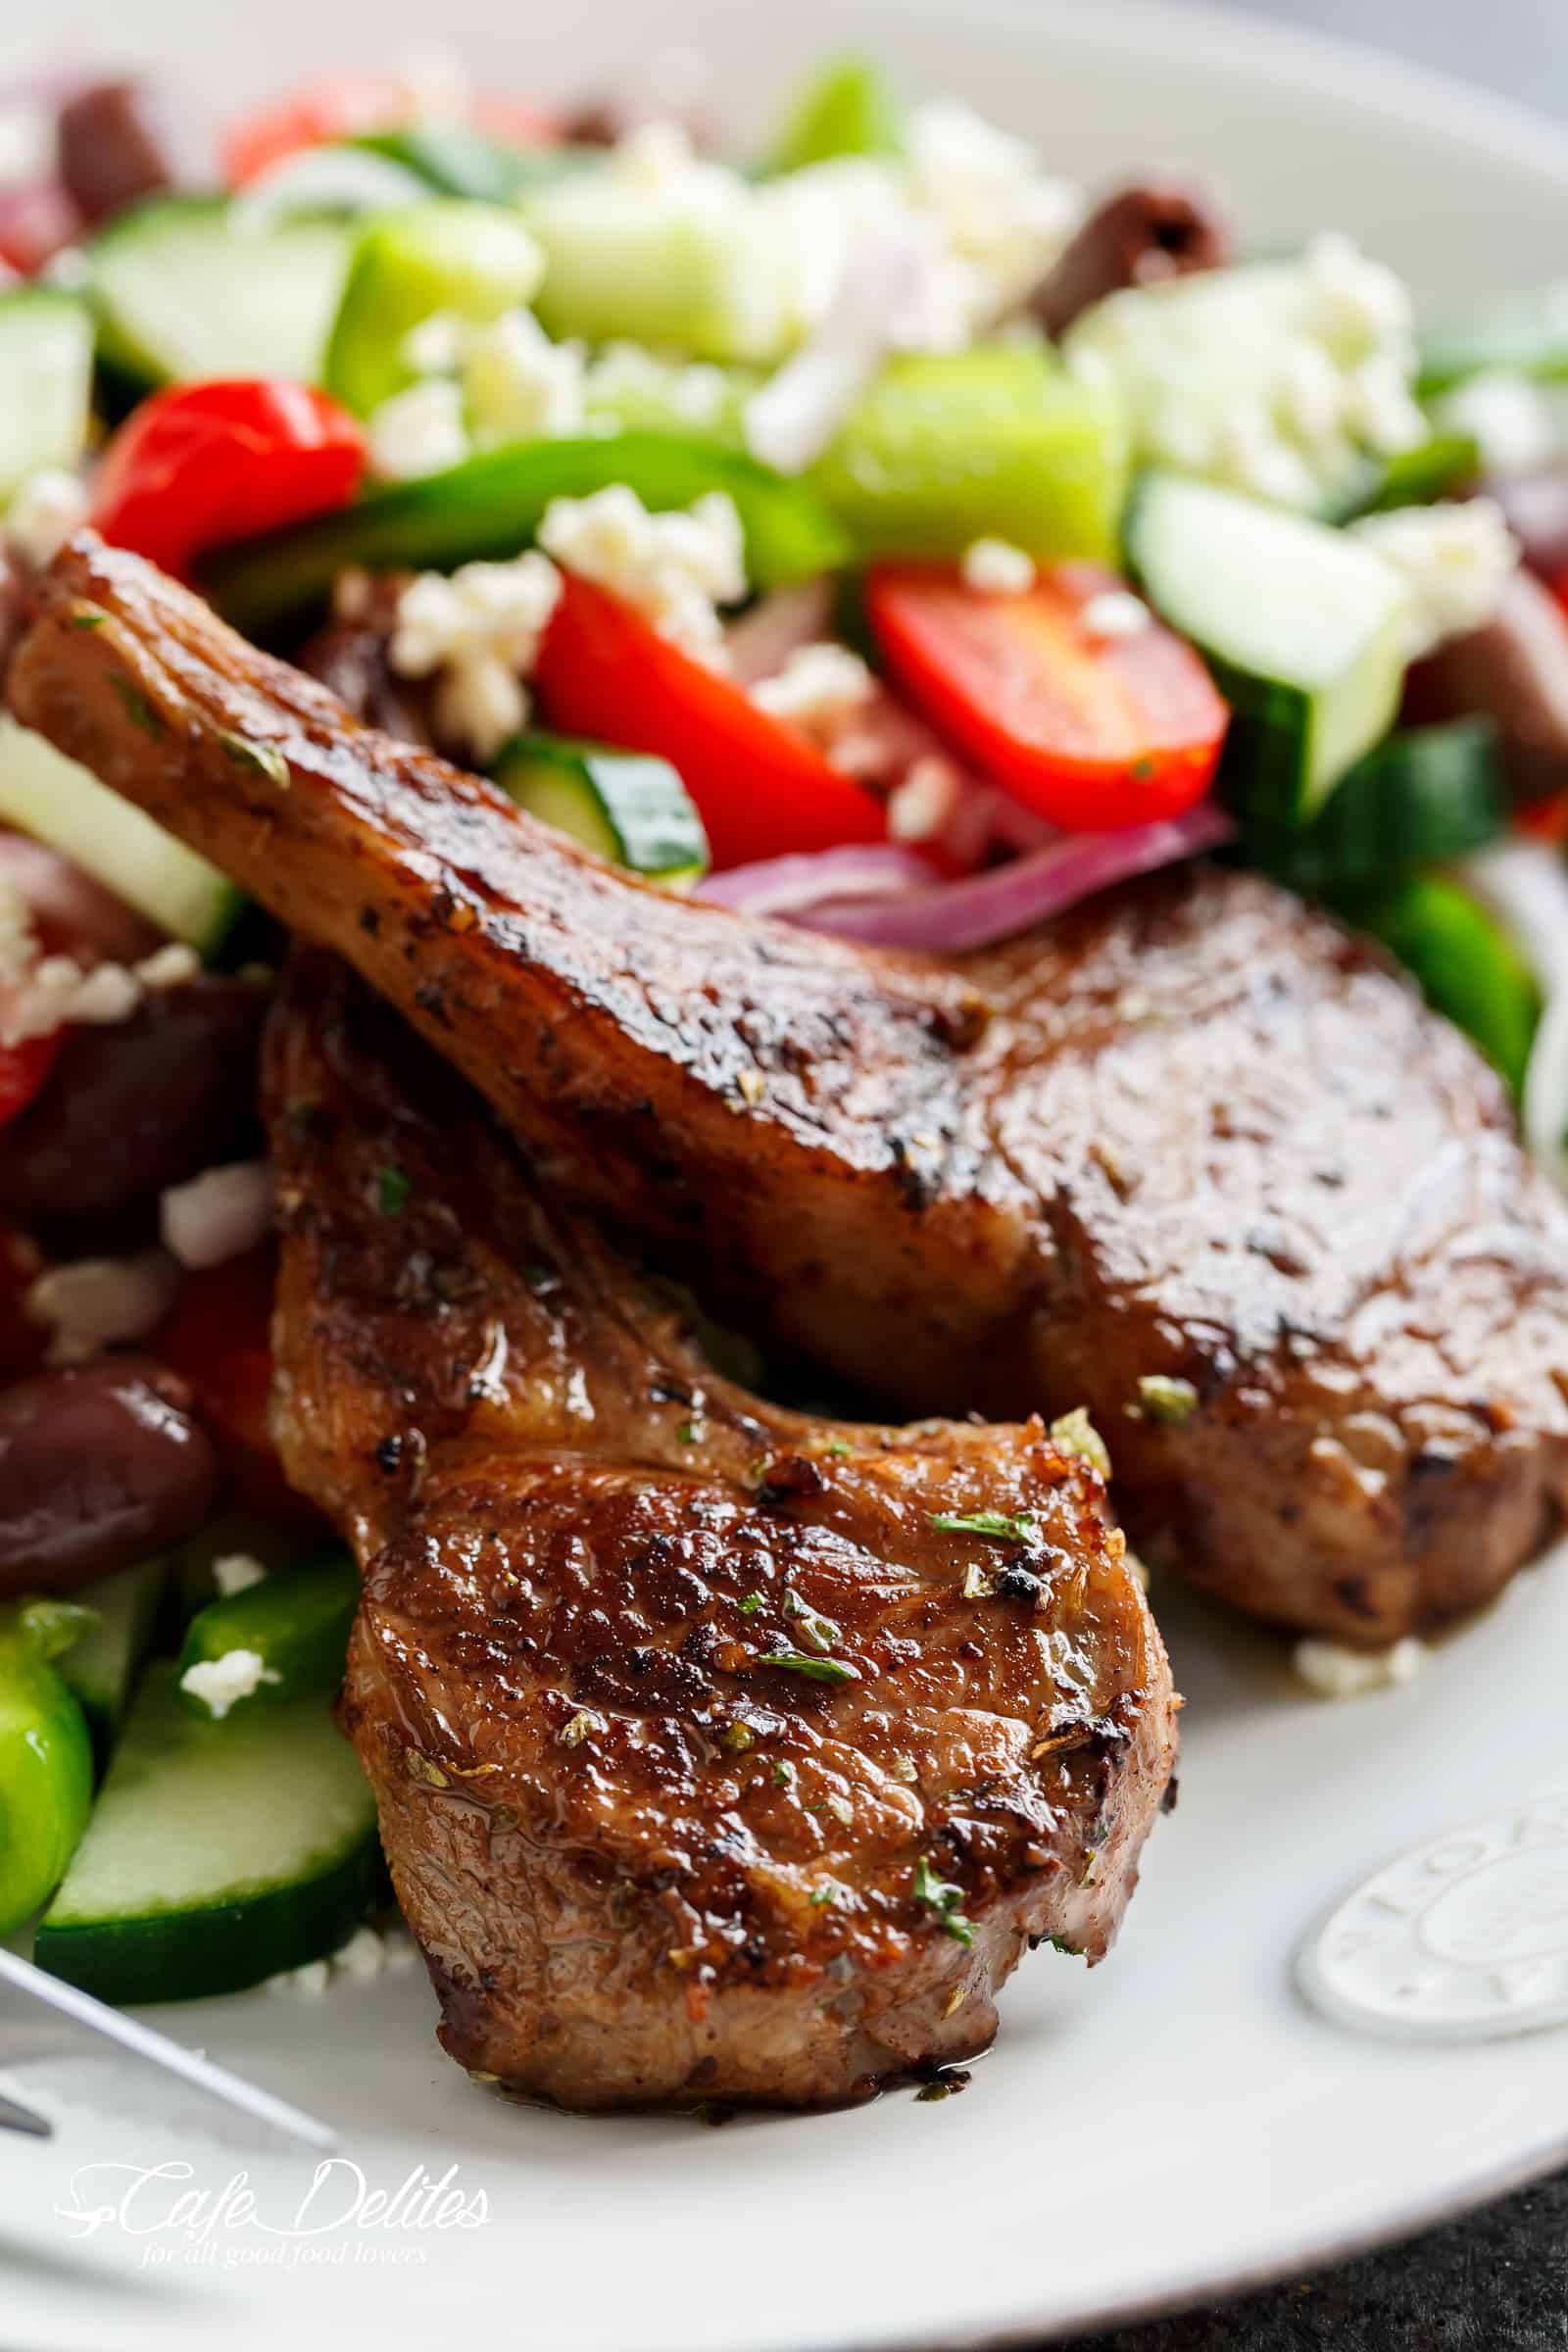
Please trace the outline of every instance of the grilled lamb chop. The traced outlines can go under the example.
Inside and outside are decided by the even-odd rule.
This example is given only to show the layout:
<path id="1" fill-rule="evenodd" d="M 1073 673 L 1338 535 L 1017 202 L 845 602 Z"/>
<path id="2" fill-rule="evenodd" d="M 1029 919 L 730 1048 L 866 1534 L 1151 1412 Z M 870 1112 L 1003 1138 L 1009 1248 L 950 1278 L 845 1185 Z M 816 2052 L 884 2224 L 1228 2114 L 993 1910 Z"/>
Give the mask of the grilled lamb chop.
<path id="1" fill-rule="evenodd" d="M 1369 1644 L 1439 1624 L 1490 1597 L 1541 1542 L 1568 1483 L 1568 1215 L 1520 1153 L 1502 1088 L 1460 1035 L 1429 1013 L 1375 951 L 1259 878 L 1196 868 L 1112 894 L 1006 948 L 944 963 L 839 943 L 646 891 L 514 811 L 490 784 L 355 724 L 320 687 L 251 648 L 149 566 L 80 536 L 58 559 L 8 685 L 13 709 L 240 880 L 303 935 L 335 946 L 485 1092 L 554 1183 L 624 1223 L 773 1334 L 912 1410 L 1063 1411 L 1085 1400 L 1113 1445 L 1125 1514 L 1198 1582 L 1265 1619 Z"/>
<path id="2" fill-rule="evenodd" d="M 577 2108 L 713 2097 L 805 2105 L 856 2098 L 890 2074 L 972 2053 L 993 2035 L 995 1994 L 1028 1941 L 1051 1936 L 1098 1960 L 1113 1936 L 1174 1760 L 1174 1707 L 1165 1656 L 1094 1469 L 1064 1431 L 932 1424 L 889 1430 L 808 1419 L 746 1395 L 710 1371 L 671 1300 L 627 1268 L 593 1229 L 548 1207 L 489 1111 L 337 962 L 300 956 L 273 1021 L 266 1081 L 283 1225 L 274 1422 L 291 1476 L 339 1523 L 366 1573 L 343 1711 L 376 1796 L 396 1889 L 442 1996 L 445 2046 L 467 2069 Z"/>

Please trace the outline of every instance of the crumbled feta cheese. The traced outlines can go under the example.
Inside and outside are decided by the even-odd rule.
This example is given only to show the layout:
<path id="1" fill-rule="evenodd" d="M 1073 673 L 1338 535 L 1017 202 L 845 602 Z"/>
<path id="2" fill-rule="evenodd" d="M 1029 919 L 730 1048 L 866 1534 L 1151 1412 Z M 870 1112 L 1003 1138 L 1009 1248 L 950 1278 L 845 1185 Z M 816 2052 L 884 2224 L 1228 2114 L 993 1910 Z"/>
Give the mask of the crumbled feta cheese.
<path id="1" fill-rule="evenodd" d="M 938 754 L 930 754 L 915 760 L 889 797 L 886 809 L 889 837 L 909 844 L 930 840 L 942 832 L 955 813 L 962 789 L 962 777 L 954 763 Z"/>
<path id="2" fill-rule="evenodd" d="M 77 475 L 60 469 L 44 469 L 25 479 L 15 494 L 5 515 L 5 532 L 10 543 L 26 564 L 41 568 L 49 564 L 67 539 L 86 518 L 89 504 L 85 486 Z"/>
<path id="3" fill-rule="evenodd" d="M 212 1562 L 212 1573 L 219 1594 L 225 1599 L 252 1588 L 266 1580 L 269 1572 L 262 1562 L 249 1553 L 220 1555 Z"/>
<path id="4" fill-rule="evenodd" d="M 1024 551 L 999 538 L 983 537 L 970 544 L 963 554 L 960 564 L 961 577 L 967 586 L 981 593 L 1023 594 L 1034 587 L 1037 575 L 1035 563 Z"/>
<path id="5" fill-rule="evenodd" d="M 160 1235 L 164 1246 L 178 1263 L 189 1270 L 206 1270 L 259 1247 L 270 1229 L 273 1196 L 271 1173 L 267 1160 L 254 1160 L 214 1167 L 183 1184 L 164 1191 L 160 1203 Z"/>
<path id="6" fill-rule="evenodd" d="M 143 991 L 135 972 L 116 963 L 102 963 L 86 971 L 69 956 L 49 956 L 38 960 L 0 1010 L 0 1045 L 16 1046 L 31 1038 L 48 1035 L 67 1024 L 114 1025 L 128 1017 L 138 1006 Z"/>
<path id="7" fill-rule="evenodd" d="M 1306 1639 L 1296 1644 L 1292 1661 L 1298 1677 L 1321 1696 L 1338 1699 L 1360 1695 L 1377 1689 L 1406 1684 L 1420 1671 L 1427 1654 L 1425 1645 L 1416 1638 L 1406 1638 L 1382 1650 L 1357 1651 L 1324 1640 Z"/>
<path id="8" fill-rule="evenodd" d="M 963 103 L 933 100 L 911 111 L 907 132 L 909 181 L 915 203 L 938 220 L 950 248 L 971 272 L 971 327 L 985 327 L 1022 301 L 1050 270 L 1084 218 L 1084 199 L 1076 186 L 1045 174 L 1030 144 L 992 125 Z"/>
<path id="9" fill-rule="evenodd" d="M 373 606 L 375 590 L 371 573 L 364 566 L 352 565 L 339 572 L 333 584 L 331 603 L 332 615 L 335 620 L 347 624 L 356 625 L 368 619 Z"/>
<path id="10" fill-rule="evenodd" d="M 521 440 L 572 434 L 582 431 L 585 419 L 585 349 L 575 342 L 553 343 L 528 310 L 518 308 L 468 333 L 462 357 L 463 385 L 476 447 L 485 448 Z"/>
<path id="11" fill-rule="evenodd" d="M 329 1962 L 325 1959 L 318 1959 L 290 1970 L 281 1972 L 266 1980 L 266 1989 L 270 1993 L 292 1997 L 316 1998 L 325 1995 L 330 1978 Z"/>
<path id="12" fill-rule="evenodd" d="M 215 1720 L 221 1721 L 238 1701 L 251 1696 L 265 1685 L 275 1685 L 282 1679 L 277 1671 L 267 1667 L 261 1653 L 248 1648 L 238 1648 L 226 1651 L 217 1658 L 197 1661 L 180 1676 L 179 1688 L 206 1706 Z"/>
<path id="13" fill-rule="evenodd" d="M 1273 503 L 1308 511 L 1352 477 L 1367 456 L 1388 457 L 1421 442 L 1429 429 L 1413 395 L 1415 350 L 1409 298 L 1398 278 L 1340 237 L 1317 239 L 1298 260 L 1203 272 L 1118 291 L 1092 307 L 1069 330 L 1062 347 L 1067 366 L 1082 379 L 1114 386 L 1126 402 L 1135 444 L 1143 459 L 1207 476 Z"/>
<path id="14" fill-rule="evenodd" d="M 607 422 L 633 427 L 642 415 L 670 416 L 699 429 L 717 423 L 731 395 L 730 381 L 722 368 L 706 363 L 685 364 L 662 358 L 631 341 L 611 342 L 586 370 L 583 386 L 589 412 L 608 413 Z"/>
<path id="15" fill-rule="evenodd" d="M 183 942 L 171 942 L 134 965 L 134 975 L 144 990 L 153 993 L 163 993 L 177 987 L 187 985 L 201 975 L 202 959 L 193 948 Z"/>
<path id="16" fill-rule="evenodd" d="M 58 1366 L 84 1361 L 106 1347 L 146 1337 L 166 1317 L 179 1289 L 179 1269 L 162 1250 L 150 1250 L 126 1259 L 89 1258 L 54 1267 L 36 1279 L 27 1291 L 24 1308 L 29 1319 L 52 1330 L 48 1360 Z"/>
<path id="17" fill-rule="evenodd" d="M 440 732 L 466 744 L 476 759 L 486 762 L 525 721 L 529 703 L 521 679 L 532 669 L 541 637 L 559 599 L 561 582 L 553 564 L 534 550 L 507 564 L 469 564 L 448 578 L 434 572 L 418 574 L 401 594 L 388 658 L 394 672 L 416 679 L 440 673 L 434 716 Z"/>
<path id="18" fill-rule="evenodd" d="M 0 875 L 0 989 L 16 989 L 24 983 L 37 959 L 37 943 L 30 906 L 14 885 Z"/>
<path id="19" fill-rule="evenodd" d="M 1082 608 L 1079 615 L 1082 626 L 1093 636 L 1112 640 L 1139 635 L 1152 625 L 1152 615 L 1143 601 L 1129 591 L 1107 590 L 1090 598 Z"/>
<path id="20" fill-rule="evenodd" d="M 376 407 L 366 425 L 369 468 L 378 479 L 392 481 L 421 478 L 461 464 L 470 452 L 461 386 L 445 377 L 432 376 L 390 396 Z"/>
<path id="21" fill-rule="evenodd" d="M 1453 388 L 1437 404 L 1433 420 L 1442 430 L 1469 436 L 1477 444 L 1482 471 L 1503 476 L 1527 473 L 1551 463 L 1559 453 L 1559 434 L 1552 408 L 1537 384 L 1523 376 L 1490 369 Z"/>
<path id="22" fill-rule="evenodd" d="M 752 686 L 751 699 L 770 715 L 790 722 L 818 739 L 831 738 L 877 691 L 873 674 L 860 657 L 841 644 L 824 642 L 796 648 L 781 670 Z"/>
<path id="23" fill-rule="evenodd" d="M 404 337 L 399 348 L 399 355 L 405 366 L 420 377 L 456 374 L 462 363 L 470 323 L 455 313 L 435 312 L 419 320 Z"/>
<path id="24" fill-rule="evenodd" d="M 735 503 L 723 492 L 707 493 L 686 512 L 650 514 L 630 487 L 612 484 L 582 500 L 556 499 L 547 509 L 538 532 L 539 544 L 566 569 L 606 587 L 641 611 L 660 633 L 696 658 L 717 667 L 723 661 L 723 634 L 715 605 L 738 602 L 746 592 L 743 531 Z"/>
<path id="25" fill-rule="evenodd" d="M 1447 640 L 1480 629 L 1494 614 L 1506 581 L 1519 562 L 1519 550 L 1500 508 L 1491 499 L 1479 498 L 1462 502 L 1408 507 L 1364 517 L 1350 526 L 1351 533 L 1373 548 L 1401 574 L 1410 589 L 1409 649 L 1411 660 L 1420 658 Z"/>
<path id="26" fill-rule="evenodd" d="M 369 1984 L 384 1974 L 399 1974 L 417 1958 L 417 1947 L 401 1924 L 380 1932 L 368 1925 L 363 1925 L 332 1954 L 266 1980 L 269 1992 L 314 1998 L 323 1995 L 331 1985 L 343 1983 Z"/>

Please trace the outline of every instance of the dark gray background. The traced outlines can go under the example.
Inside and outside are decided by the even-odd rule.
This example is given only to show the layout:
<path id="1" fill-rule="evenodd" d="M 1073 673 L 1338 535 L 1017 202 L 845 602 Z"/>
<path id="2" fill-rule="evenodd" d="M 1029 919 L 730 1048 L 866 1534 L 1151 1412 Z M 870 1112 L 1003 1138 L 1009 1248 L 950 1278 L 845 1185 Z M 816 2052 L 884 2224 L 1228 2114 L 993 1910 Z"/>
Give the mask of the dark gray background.
<path id="1" fill-rule="evenodd" d="M 1221 2307 L 1093 2339 L 1099 2352 L 1568 2352 L 1568 2174 L 1481 2214 L 1395 2251 Z M 1238 13 L 1264 16 L 1381 47 L 1558 116 L 1568 132 L 1568 0 L 1225 0 Z M 1568 220 L 1565 217 L 1563 269 L 1568 276 Z M 1179 2147 L 1180 2119 L 1173 2119 L 1173 2146 Z M 1089 2352 L 1089 2338 L 1067 2352 Z"/>

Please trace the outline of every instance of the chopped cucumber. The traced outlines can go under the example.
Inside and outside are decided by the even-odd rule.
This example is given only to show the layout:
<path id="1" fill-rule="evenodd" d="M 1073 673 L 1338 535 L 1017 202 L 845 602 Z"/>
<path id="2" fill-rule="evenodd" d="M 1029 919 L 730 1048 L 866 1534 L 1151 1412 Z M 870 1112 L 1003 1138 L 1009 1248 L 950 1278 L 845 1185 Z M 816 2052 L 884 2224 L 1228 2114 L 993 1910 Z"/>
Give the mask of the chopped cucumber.
<path id="1" fill-rule="evenodd" d="M 1328 506 L 1318 518 L 1328 523 L 1343 524 L 1360 515 L 1440 501 L 1474 481 L 1480 471 L 1479 448 L 1473 437 L 1462 433 L 1445 432 L 1382 462 L 1368 462 L 1359 481 Z"/>
<path id="2" fill-rule="evenodd" d="M 181 1697 L 198 1713 L 212 1720 L 216 1712 L 202 1696 L 185 1689 L 183 1679 L 192 1667 L 216 1662 L 242 1650 L 260 1659 L 264 1677 L 253 1691 L 233 1700 L 224 1711 L 225 1719 L 257 1705 L 272 1706 L 309 1693 L 332 1694 L 343 1679 L 347 1641 L 359 1599 L 359 1574 L 354 1562 L 345 1554 L 334 1554 L 299 1568 L 272 1574 L 263 1582 L 210 1603 L 190 1621 L 178 1660 Z"/>
<path id="3" fill-rule="evenodd" d="M 86 1718 L 100 1763 L 107 1756 L 124 1717 L 136 1675 L 147 1653 L 167 1578 L 167 1562 L 161 1556 L 138 1564 L 84 1589 L 75 1597 L 94 1611 L 96 1619 L 56 1661 L 58 1672 L 78 1699 Z"/>
<path id="4" fill-rule="evenodd" d="M 381 1869 L 373 1798 L 350 1747 L 318 1697 L 244 1712 L 225 1724 L 206 1724 L 178 1701 L 172 1665 L 152 1667 L 139 1690 L 86 1835 L 35 1939 L 37 1964 L 97 1996 L 118 2004 L 202 1997 L 239 1989 L 334 1949 L 379 1899 Z"/>
<path id="5" fill-rule="evenodd" d="M 761 166 L 766 174 L 782 174 L 844 156 L 897 156 L 903 152 L 905 136 L 904 111 L 876 65 L 860 57 L 845 57 L 820 70 L 799 93 Z"/>
<path id="6" fill-rule="evenodd" d="M 215 868 L 42 737 L 0 716 L 0 821 L 45 842 L 174 938 L 186 942 L 209 958 L 220 947 L 245 902 L 243 894 Z"/>
<path id="7" fill-rule="evenodd" d="M 263 375 L 317 383 L 355 234 L 355 224 L 341 220 L 295 218 L 249 229 L 224 198 L 158 196 L 119 216 L 89 242 L 90 294 L 99 314 L 101 356 L 141 384 Z"/>
<path id="8" fill-rule="evenodd" d="M 1502 927 L 1460 886 L 1445 877 L 1426 875 L 1410 879 L 1385 899 L 1345 907 L 1349 920 L 1379 939 L 1417 980 L 1429 1003 L 1471 1038 L 1520 1096 L 1541 1012 L 1541 993 L 1527 962 Z"/>
<path id="9" fill-rule="evenodd" d="M 94 328 L 87 307 L 76 294 L 34 283 L 0 294 L 0 509 L 31 474 L 47 468 L 74 469 L 85 452 L 89 425 Z"/>
<path id="10" fill-rule="evenodd" d="M 481 324 L 531 301 L 544 267 L 537 244 L 514 212 L 498 206 L 446 198 L 378 217 L 360 229 L 326 352 L 325 387 L 357 414 L 369 415 L 382 401 L 416 380 L 418 371 L 406 355 L 407 338 L 422 321 L 441 314 Z"/>
<path id="11" fill-rule="evenodd" d="M 530 542 L 549 503 L 558 496 L 582 498 L 612 483 L 628 484 L 651 510 L 681 509 L 715 489 L 733 497 L 745 528 L 748 576 L 759 587 L 778 586 L 839 568 L 850 553 L 842 532 L 810 493 L 741 455 L 694 435 L 645 432 L 544 441 L 491 451 L 447 471 L 373 494 L 352 508 L 226 551 L 209 567 L 205 584 L 224 615 L 251 637 L 269 636 L 323 608 L 338 574 L 348 565 L 451 569 L 471 560 L 512 558 Z"/>
<path id="12" fill-rule="evenodd" d="M 564 832 L 590 850 L 639 875 L 673 886 L 693 882 L 709 869 L 709 845 L 701 817 L 676 770 L 662 758 L 626 753 L 567 738 L 536 733 L 516 737 L 505 747 L 491 773 L 519 808 Z"/>
<path id="13" fill-rule="evenodd" d="M 858 402 L 834 443 L 807 478 L 847 528 L 862 556 L 956 560 L 976 538 L 999 536 L 1044 564 L 1070 559 L 1114 561 L 1128 479 L 1127 443 L 1120 404 L 1113 392 L 1073 380 L 1042 350 L 995 345 L 948 356 L 913 356 L 895 361 Z"/>
<path id="14" fill-rule="evenodd" d="M 714 164 L 696 167 L 690 182 L 670 192 L 651 191 L 604 167 L 578 171 L 518 199 L 521 212 L 546 256 L 546 272 L 535 305 L 542 325 L 556 338 L 579 337 L 596 344 L 620 339 L 714 362 L 766 365 L 783 358 L 794 336 L 796 265 L 776 224 L 745 182 Z"/>
<path id="15" fill-rule="evenodd" d="M 1494 725 L 1484 718 L 1397 732 L 1353 767 L 1314 820 L 1298 827 L 1249 827 L 1242 840 L 1247 858 L 1295 888 L 1322 896 L 1385 888 L 1419 866 L 1467 855 L 1496 838 L 1505 828 L 1508 803 Z"/>
<path id="16" fill-rule="evenodd" d="M 1418 389 L 1423 396 L 1431 396 L 1480 373 L 1495 371 L 1543 380 L 1568 379 L 1568 279 L 1541 288 L 1508 296 L 1489 309 L 1465 318 L 1435 323 L 1420 334 Z"/>
<path id="17" fill-rule="evenodd" d="M 1203 652 L 1234 713 L 1223 774 L 1244 816 L 1259 824 L 1290 825 L 1313 816 L 1341 778 L 1389 731 L 1397 711 L 1406 662 L 1408 592 L 1390 564 L 1355 537 L 1198 479 L 1158 471 L 1146 476 L 1135 496 L 1126 533 L 1131 564 L 1160 617 Z"/>

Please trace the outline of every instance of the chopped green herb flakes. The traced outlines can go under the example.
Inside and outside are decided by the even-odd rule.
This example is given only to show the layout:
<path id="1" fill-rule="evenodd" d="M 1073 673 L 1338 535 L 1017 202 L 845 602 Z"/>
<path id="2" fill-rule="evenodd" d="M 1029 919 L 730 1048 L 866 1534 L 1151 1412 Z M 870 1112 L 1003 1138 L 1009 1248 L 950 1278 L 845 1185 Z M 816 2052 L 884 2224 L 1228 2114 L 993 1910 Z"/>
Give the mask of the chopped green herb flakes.
<path id="1" fill-rule="evenodd" d="M 942 1881 L 937 1875 L 928 1857 L 922 1855 L 917 1862 L 912 1890 L 914 1900 L 927 1906 L 937 1913 L 944 1932 L 966 1948 L 972 1947 L 974 1940 L 973 1923 L 961 1911 L 962 1888 L 955 1883 Z"/>
<path id="2" fill-rule="evenodd" d="M 808 1679 L 829 1684 L 841 1684 L 860 1680 L 858 1670 L 850 1662 L 790 1649 L 765 1652 L 759 1659 L 759 1664 L 799 1674 Z"/>
<path id="3" fill-rule="evenodd" d="M 1009 1515 L 995 1511 L 983 1510 L 968 1514 L 946 1513 L 929 1513 L 931 1525 L 940 1531 L 969 1533 L 997 1542 L 1027 1544 L 1038 1535 L 1038 1521 L 1030 1514 Z"/>
<path id="4" fill-rule="evenodd" d="M 376 1169 L 376 1203 L 381 1214 L 392 1217 L 401 1215 L 407 1203 L 411 1190 L 411 1180 L 402 1169 L 391 1165 L 382 1165 Z"/>
<path id="5" fill-rule="evenodd" d="M 1054 1420 L 1050 1427 L 1050 1438 L 1061 1453 L 1077 1455 L 1088 1461 L 1103 1480 L 1111 1477 L 1111 1463 L 1109 1451 L 1084 1406 Z"/>
<path id="6" fill-rule="evenodd" d="M 1191 1417 L 1199 1402 L 1198 1393 L 1193 1384 L 1185 1379 L 1156 1374 L 1141 1377 L 1138 1384 L 1140 1404 L 1144 1413 L 1149 1419 L 1171 1426 L 1180 1426 Z"/>

